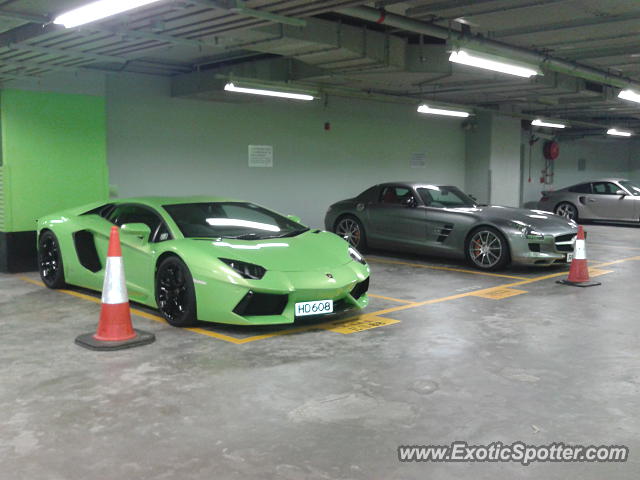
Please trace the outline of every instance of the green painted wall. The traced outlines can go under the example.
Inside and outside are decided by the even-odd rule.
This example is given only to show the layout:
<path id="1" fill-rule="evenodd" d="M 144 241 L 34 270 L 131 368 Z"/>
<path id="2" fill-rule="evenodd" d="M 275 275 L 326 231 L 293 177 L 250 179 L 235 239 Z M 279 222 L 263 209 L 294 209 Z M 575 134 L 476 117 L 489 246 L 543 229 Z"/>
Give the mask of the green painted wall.
<path id="1" fill-rule="evenodd" d="M 35 220 L 39 217 L 58 210 L 108 198 L 108 173 L 106 163 L 106 118 L 104 97 L 15 90 L 1 90 L 0 95 L 0 117 L 2 153 L 0 168 L 0 201 L 4 198 L 4 207 L 0 207 L 0 231 L 13 232 L 35 230 Z"/>

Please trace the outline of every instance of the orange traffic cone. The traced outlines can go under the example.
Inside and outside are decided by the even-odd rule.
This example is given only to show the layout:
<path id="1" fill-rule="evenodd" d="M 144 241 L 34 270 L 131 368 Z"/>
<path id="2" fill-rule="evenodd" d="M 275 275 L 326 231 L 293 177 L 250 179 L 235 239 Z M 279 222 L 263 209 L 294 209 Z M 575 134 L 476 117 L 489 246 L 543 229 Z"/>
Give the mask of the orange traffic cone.
<path id="1" fill-rule="evenodd" d="M 90 333 L 78 336 L 75 341 L 78 345 L 95 350 L 118 350 L 148 344 L 156 340 L 152 333 L 134 330 L 132 325 L 121 250 L 118 227 L 114 226 L 111 230 L 103 287 L 101 312 L 98 326 L 95 334 Z"/>
<path id="2" fill-rule="evenodd" d="M 557 283 L 573 286 L 582 287 L 587 287 L 601 285 L 601 283 L 590 281 L 586 253 L 585 234 L 582 226 L 579 226 L 575 244 L 574 256 L 570 266 L 569 277 L 565 280 L 557 281 Z"/>

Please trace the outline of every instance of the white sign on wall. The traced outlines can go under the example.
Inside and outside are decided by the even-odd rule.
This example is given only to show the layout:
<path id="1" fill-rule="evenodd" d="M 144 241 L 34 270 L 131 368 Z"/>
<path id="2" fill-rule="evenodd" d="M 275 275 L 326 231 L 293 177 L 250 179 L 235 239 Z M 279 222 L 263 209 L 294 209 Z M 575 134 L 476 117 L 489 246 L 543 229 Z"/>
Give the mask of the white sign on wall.
<path id="1" fill-rule="evenodd" d="M 425 168 L 427 164 L 426 153 L 415 153 L 411 156 L 410 161 L 410 167 L 413 168 Z"/>
<path id="2" fill-rule="evenodd" d="M 248 145 L 248 167 L 273 167 L 273 145 Z"/>

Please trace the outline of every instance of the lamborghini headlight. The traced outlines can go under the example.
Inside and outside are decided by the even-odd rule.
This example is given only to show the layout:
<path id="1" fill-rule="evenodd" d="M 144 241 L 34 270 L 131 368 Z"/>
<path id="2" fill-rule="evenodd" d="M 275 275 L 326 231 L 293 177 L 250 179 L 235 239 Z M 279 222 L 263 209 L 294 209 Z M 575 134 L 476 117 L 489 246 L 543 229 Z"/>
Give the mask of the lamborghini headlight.
<path id="1" fill-rule="evenodd" d="M 362 264 L 362 265 L 366 265 L 366 262 L 364 258 L 355 248 L 351 247 L 350 246 L 348 250 L 351 258 L 356 261 Z"/>
<path id="2" fill-rule="evenodd" d="M 241 261 L 223 258 L 218 258 L 223 262 L 244 278 L 249 279 L 258 280 L 263 278 L 267 270 L 261 266 Z"/>

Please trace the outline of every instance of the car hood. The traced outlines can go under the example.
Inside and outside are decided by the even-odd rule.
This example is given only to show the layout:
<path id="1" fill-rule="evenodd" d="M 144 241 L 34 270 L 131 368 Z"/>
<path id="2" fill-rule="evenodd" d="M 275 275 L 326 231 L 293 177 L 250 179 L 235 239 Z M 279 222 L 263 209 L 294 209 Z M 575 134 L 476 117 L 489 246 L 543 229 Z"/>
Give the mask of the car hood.
<path id="1" fill-rule="evenodd" d="M 307 271 L 344 265 L 352 261 L 348 251 L 349 243 L 332 233 L 313 230 L 291 238 L 279 238 L 260 240 L 216 239 L 187 239 L 186 241 L 197 244 L 200 251 L 205 250 L 217 258 L 226 258 L 256 264 L 273 271 Z"/>
<path id="2" fill-rule="evenodd" d="M 471 208 L 465 208 L 451 209 L 457 212 L 475 216 L 482 220 L 497 223 L 508 221 L 520 222 L 530 226 L 534 229 L 543 233 L 554 233 L 573 232 L 577 230 L 577 226 L 564 218 L 547 211 L 498 206 L 490 205 Z"/>

